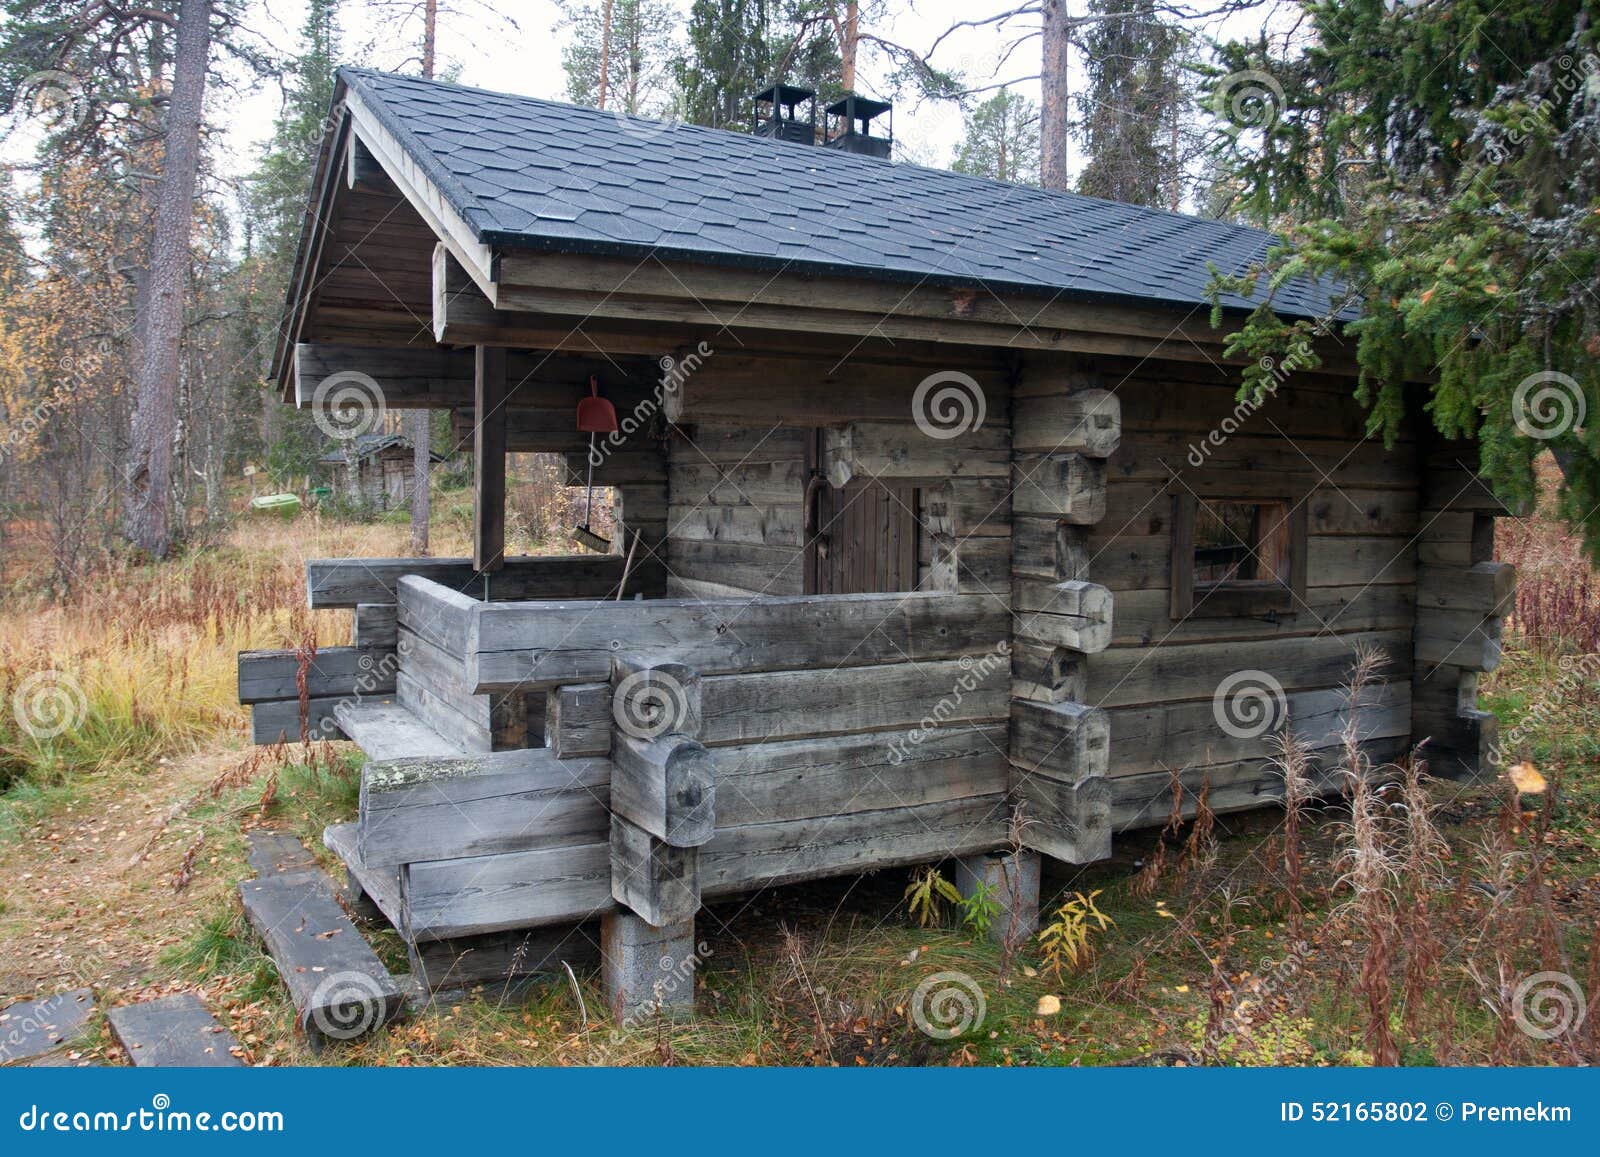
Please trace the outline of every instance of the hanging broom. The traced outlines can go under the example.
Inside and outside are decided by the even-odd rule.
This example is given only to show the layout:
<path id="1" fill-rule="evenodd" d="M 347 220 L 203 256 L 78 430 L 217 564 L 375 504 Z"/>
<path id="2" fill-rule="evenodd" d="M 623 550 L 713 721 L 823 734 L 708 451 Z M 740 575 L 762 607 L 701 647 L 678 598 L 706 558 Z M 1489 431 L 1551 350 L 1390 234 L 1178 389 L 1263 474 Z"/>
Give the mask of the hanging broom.
<path id="1" fill-rule="evenodd" d="M 597 433 L 614 433 L 620 428 L 613 403 L 598 394 L 598 377 L 591 375 L 589 382 L 591 395 L 580 400 L 577 409 L 577 430 L 589 433 L 588 467 L 583 525 L 574 528 L 572 536 L 576 542 L 598 552 L 611 553 L 611 541 L 592 531 L 591 526 L 596 437 Z"/>

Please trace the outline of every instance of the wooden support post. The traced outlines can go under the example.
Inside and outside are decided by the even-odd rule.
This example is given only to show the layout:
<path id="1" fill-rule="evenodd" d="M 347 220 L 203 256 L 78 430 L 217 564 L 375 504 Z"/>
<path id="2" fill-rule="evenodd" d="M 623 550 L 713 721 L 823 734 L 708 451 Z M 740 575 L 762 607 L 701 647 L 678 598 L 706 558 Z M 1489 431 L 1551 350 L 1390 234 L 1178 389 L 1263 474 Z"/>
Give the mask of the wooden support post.
<path id="1" fill-rule="evenodd" d="M 655 926 L 660 927 L 691 920 L 700 906 L 698 875 L 698 849 L 673 847 L 618 814 L 611 817 L 612 897 Z"/>
<path id="2" fill-rule="evenodd" d="M 474 398 L 476 421 L 474 432 L 474 568 L 481 572 L 498 570 L 503 565 L 505 553 L 506 458 L 506 350 L 497 347 L 477 346 L 475 355 Z"/>
<path id="3" fill-rule="evenodd" d="M 694 1002 L 694 974 L 701 960 L 695 946 L 693 918 L 658 928 L 630 911 L 616 911 L 601 917 L 602 982 L 608 1004 L 619 1019 L 634 1020 L 656 1015 L 673 1018 L 692 1014 Z"/>
<path id="4" fill-rule="evenodd" d="M 981 891 L 1000 908 L 987 931 L 990 939 L 1003 947 L 1014 949 L 1034 934 L 1038 928 L 1041 872 L 1040 857 L 1036 851 L 1023 849 L 1011 852 L 996 852 L 958 858 L 955 863 L 955 884 L 962 895 L 970 899 Z"/>

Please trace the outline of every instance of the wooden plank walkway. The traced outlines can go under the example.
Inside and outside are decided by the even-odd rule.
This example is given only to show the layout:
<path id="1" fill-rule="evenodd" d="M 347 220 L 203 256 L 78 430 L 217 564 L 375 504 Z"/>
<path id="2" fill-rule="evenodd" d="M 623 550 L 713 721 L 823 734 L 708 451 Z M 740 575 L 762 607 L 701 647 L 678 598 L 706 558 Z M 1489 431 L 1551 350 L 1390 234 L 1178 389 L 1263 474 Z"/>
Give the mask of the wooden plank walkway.
<path id="1" fill-rule="evenodd" d="M 95 1006 L 93 991 L 88 988 L 80 988 L 34 1000 L 15 1003 L 0 1011 L 0 1065 L 13 1064 L 44 1056 L 81 1035 Z"/>
<path id="2" fill-rule="evenodd" d="M 298 839 L 286 832 L 270 830 L 254 830 L 246 835 L 248 845 L 247 862 L 259 877 L 307 871 L 321 871 L 315 856 Z"/>
<path id="3" fill-rule="evenodd" d="M 242 1067 L 241 1047 L 231 1033 L 220 1024 L 194 993 L 180 993 L 140 1003 L 113 1008 L 106 1013 L 112 1031 L 134 1067 Z"/>
<path id="4" fill-rule="evenodd" d="M 300 1025 L 314 1049 L 331 1040 L 350 1040 L 380 1028 L 400 1013 L 406 1000 L 403 986 L 392 977 L 335 899 L 335 883 L 318 868 L 268 874 L 240 884 L 240 894 L 250 925 L 263 940 L 296 1006 Z"/>

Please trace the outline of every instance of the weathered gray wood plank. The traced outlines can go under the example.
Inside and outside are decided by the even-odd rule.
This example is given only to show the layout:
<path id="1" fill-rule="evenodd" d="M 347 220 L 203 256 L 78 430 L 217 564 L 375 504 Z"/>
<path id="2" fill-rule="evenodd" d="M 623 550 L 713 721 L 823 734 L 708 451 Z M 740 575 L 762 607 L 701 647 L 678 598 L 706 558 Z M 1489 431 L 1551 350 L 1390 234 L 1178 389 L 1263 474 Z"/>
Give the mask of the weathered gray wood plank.
<path id="1" fill-rule="evenodd" d="M 344 735 L 336 720 L 336 708 L 349 700 L 343 697 L 311 699 L 308 703 L 303 730 L 299 702 L 293 699 L 251 704 L 252 743 L 260 745 L 276 743 L 283 740 L 294 744 L 307 737 L 313 742 L 343 739 Z"/>
<path id="2" fill-rule="evenodd" d="M 609 837 L 594 843 L 489 856 L 408 864 L 402 871 L 402 889 L 406 923 L 402 930 L 412 941 L 438 940 L 552 924 L 582 922 L 612 908 Z"/>
<path id="3" fill-rule="evenodd" d="M 620 650 L 655 661 L 681 662 L 705 675 L 952 659 L 991 651 L 1011 633 L 1004 602 L 988 595 L 920 592 L 910 594 L 764 598 L 744 601 L 653 600 L 640 602 L 487 604 L 479 610 L 477 655 L 468 657 L 469 681 L 480 691 L 600 680 L 609 677 L 612 656 Z"/>
<path id="4" fill-rule="evenodd" d="M 950 723 L 930 731 L 894 731 L 828 738 L 813 738 L 717 748 L 717 822 L 723 828 L 799 820 L 992 795 L 1005 790 L 1008 778 L 1007 725 Z"/>
<path id="5" fill-rule="evenodd" d="M 356 695 L 382 696 L 394 692 L 395 655 L 393 650 L 352 646 L 319 649 L 308 665 L 306 673 L 307 692 L 312 699 Z M 299 656 L 293 650 L 256 650 L 239 652 L 237 673 L 239 702 L 245 704 L 298 699 Z"/>
<path id="6" fill-rule="evenodd" d="M 360 604 L 354 609 L 352 617 L 352 645 L 390 650 L 396 648 L 397 636 L 397 607 L 392 604 Z"/>
<path id="7" fill-rule="evenodd" d="M 463 749 L 433 730 L 404 706 L 391 703 L 367 703 L 345 701 L 336 706 L 335 716 L 343 732 L 360 746 L 369 759 L 375 762 L 405 757 L 440 758 L 463 754 Z"/>
<path id="8" fill-rule="evenodd" d="M 333 883 L 321 873 L 300 873 L 246 881 L 239 888 L 247 918 L 272 957 L 297 1009 L 299 1024 L 314 1044 L 330 1039 L 348 1039 L 379 1029 L 401 1011 L 405 995 L 334 899 Z"/>
<path id="9" fill-rule="evenodd" d="M 402 915 L 399 868 L 393 867 L 378 869 L 368 868 L 360 859 L 358 849 L 358 823 L 353 822 L 328 826 L 323 833 L 323 844 L 346 865 L 348 886 L 352 892 L 358 890 L 372 902 L 393 927 L 398 928 L 402 926 Z"/>
<path id="10" fill-rule="evenodd" d="M 251 869 L 260 877 L 320 869 L 315 857 L 297 838 L 287 832 L 258 829 L 247 833 L 247 861 Z"/>
<path id="11" fill-rule="evenodd" d="M 677 847 L 696 847 L 710 839 L 715 829 L 715 793 L 716 757 L 699 743 L 676 734 L 641 739 L 619 728 L 613 734 L 610 808 L 657 837 Z"/>
<path id="12" fill-rule="evenodd" d="M 527 749 L 450 758 L 408 758 L 368 764 L 362 771 L 358 849 L 362 863 L 372 868 L 590 842 L 605 837 L 609 825 L 608 802 L 612 765 L 604 758 L 562 760 L 546 749 Z"/>
<path id="13" fill-rule="evenodd" d="M 674 847 L 620 816 L 613 816 L 610 832 L 611 850 L 611 885 L 613 898 L 653 925 L 659 927 L 691 919 L 700 906 L 698 874 L 698 848 Z"/>
<path id="14" fill-rule="evenodd" d="M 593 968 L 600 960 L 598 919 L 579 925 L 557 925 L 441 940 L 423 941 L 407 946 L 415 977 L 430 991 L 497 982 L 546 973 L 564 973 L 563 963 L 576 969 Z"/>
<path id="15" fill-rule="evenodd" d="M 238 1055 L 241 1049 L 236 1039 L 216 1019 L 195 994 L 185 992 L 108 1010 L 106 1019 L 132 1065 L 136 1067 L 243 1067 Z"/>
<path id="16" fill-rule="evenodd" d="M 1007 716 L 1009 693 L 1009 657 L 999 651 L 981 661 L 944 661 L 708 677 L 701 681 L 703 722 L 702 741 L 710 745 L 845 734 L 888 729 L 922 721 L 951 723 L 1002 720 Z"/>
<path id="17" fill-rule="evenodd" d="M 555 756 L 562 759 L 589 756 L 604 756 L 610 753 L 613 718 L 613 686 L 607 682 L 564 685 L 551 692 L 547 700 L 545 742 Z"/>
<path id="18" fill-rule="evenodd" d="M 1043 704 L 1022 700 L 1012 700 L 1010 761 L 1013 765 L 1035 775 L 1076 786 L 1088 779 L 1104 776 L 1107 767 L 1110 736 L 1107 712 L 1078 703 Z"/>
<path id="19" fill-rule="evenodd" d="M 395 603 L 400 577 L 413 574 L 478 599 L 604 598 L 614 594 L 621 577 L 621 557 L 587 554 L 567 556 L 528 556 L 507 558 L 503 568 L 486 576 L 473 568 L 470 558 L 387 558 L 311 560 L 306 563 L 308 596 L 312 608 L 349 608 L 365 603 Z"/>
<path id="20" fill-rule="evenodd" d="M 1009 808 L 1004 794 L 796 821 L 723 828 L 700 851 L 699 868 L 702 896 L 726 895 L 758 887 L 914 863 L 1002 847 L 1006 843 Z"/>
<path id="21" fill-rule="evenodd" d="M 82 1035 L 95 1006 L 93 990 L 86 987 L 12 1004 L 0 1011 L 0 1065 L 12 1064 L 44 1055 Z"/>

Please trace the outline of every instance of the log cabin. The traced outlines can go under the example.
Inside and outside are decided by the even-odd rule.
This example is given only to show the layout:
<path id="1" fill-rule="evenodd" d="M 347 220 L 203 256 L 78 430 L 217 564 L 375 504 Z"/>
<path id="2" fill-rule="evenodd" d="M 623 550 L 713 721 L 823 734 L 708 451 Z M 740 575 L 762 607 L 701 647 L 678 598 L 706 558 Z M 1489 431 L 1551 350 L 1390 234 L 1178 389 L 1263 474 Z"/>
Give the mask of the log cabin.
<path id="1" fill-rule="evenodd" d="M 239 680 L 257 740 L 346 737 L 366 751 L 358 819 L 326 833 L 357 887 L 399 930 L 429 986 L 597 961 L 616 1007 L 683 1007 L 692 1000 L 696 913 L 704 902 L 782 883 L 954 859 L 959 884 L 999 898 L 1001 936 L 1026 935 L 1037 915 L 1040 856 L 1076 865 L 1108 857 L 1115 834 L 1192 812 L 1202 790 L 1217 813 L 1260 806 L 1282 797 L 1267 743 L 1287 727 L 1317 754 L 1321 788 L 1337 787 L 1337 746 L 1351 717 L 1372 760 L 1392 760 L 1419 743 L 1436 774 L 1473 775 L 1490 759 L 1495 720 L 1475 706 L 1477 674 L 1494 667 L 1514 574 L 1492 558 L 1497 502 L 1478 478 L 1475 446 L 1433 436 L 1418 405 L 1393 445 L 1368 438 L 1337 287 L 1291 281 L 1276 294 L 1278 313 L 1325 322 L 1317 369 L 1279 373 L 1261 402 L 1240 402 L 1241 368 L 1223 342 L 1253 303 L 1224 295 L 1222 327 L 1210 322 L 1212 269 L 1237 274 L 1263 259 L 1273 238 L 1238 225 L 892 162 L 871 102 L 829 111 L 832 133 L 795 112 L 811 94 L 784 86 L 760 94 L 749 134 L 670 124 L 409 77 L 348 69 L 339 77 L 274 362 L 284 402 L 322 408 L 353 381 L 365 382 L 374 408 L 447 408 L 473 433 L 473 556 L 310 561 L 309 605 L 353 611 L 353 643 L 316 654 L 299 689 L 293 651 L 241 655 Z M 565 454 L 572 483 L 612 487 L 619 530 L 609 551 L 521 557 L 506 537 L 506 455 Z M 573 418 L 579 401 L 598 390 L 619 418 L 592 446 Z M 1342 687 L 1362 650 L 1387 661 L 1355 705 Z"/>
<path id="2" fill-rule="evenodd" d="M 386 511 L 403 509 L 409 507 L 414 481 L 413 448 L 409 439 L 397 433 L 372 432 L 356 434 L 319 458 L 317 463 L 324 469 L 333 500 L 359 510 Z M 444 461 L 441 455 L 430 452 L 430 460 L 434 465 Z"/>

